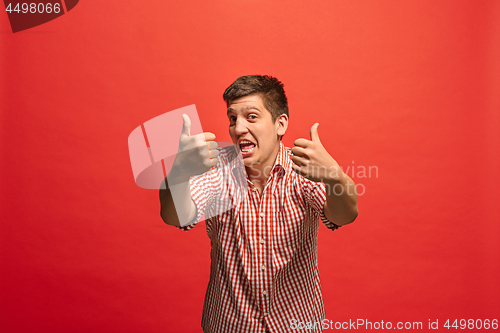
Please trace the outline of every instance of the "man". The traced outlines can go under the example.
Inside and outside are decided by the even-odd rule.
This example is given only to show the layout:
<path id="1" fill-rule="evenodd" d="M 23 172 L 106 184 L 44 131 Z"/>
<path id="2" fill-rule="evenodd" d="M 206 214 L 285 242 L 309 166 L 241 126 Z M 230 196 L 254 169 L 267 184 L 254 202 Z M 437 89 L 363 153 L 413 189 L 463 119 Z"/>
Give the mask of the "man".
<path id="1" fill-rule="evenodd" d="M 311 127 L 311 140 L 297 139 L 292 150 L 283 146 L 281 139 L 288 127 L 288 105 L 282 83 L 273 77 L 252 75 L 241 77 L 228 87 L 222 97 L 226 101 L 230 135 L 236 149 L 216 149 L 215 135 L 208 133 L 190 136 L 190 119 L 185 114 L 183 129 L 175 162 L 166 180 L 167 188 L 160 191 L 161 215 L 165 222 L 187 231 L 200 221 L 205 213 L 207 232 L 211 240 L 211 272 L 204 305 L 202 324 L 203 332 L 267 332 L 278 333 L 294 331 L 321 332 L 324 310 L 317 265 L 317 234 L 320 219 L 331 230 L 354 221 L 358 213 L 355 185 L 320 143 L 317 123 Z M 235 151 L 243 159 L 243 182 L 238 185 L 238 165 Z M 233 205 L 220 204 L 229 200 Z M 238 188 L 245 196 L 238 196 Z"/>

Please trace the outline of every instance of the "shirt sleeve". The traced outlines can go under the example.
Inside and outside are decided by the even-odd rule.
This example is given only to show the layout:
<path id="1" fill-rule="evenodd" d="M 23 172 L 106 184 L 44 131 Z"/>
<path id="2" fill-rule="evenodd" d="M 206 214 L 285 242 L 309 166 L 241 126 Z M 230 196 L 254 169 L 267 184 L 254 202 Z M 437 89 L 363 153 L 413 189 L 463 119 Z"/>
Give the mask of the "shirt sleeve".
<path id="1" fill-rule="evenodd" d="M 305 200 L 315 211 L 319 213 L 319 216 L 322 222 L 328 229 L 332 230 L 336 230 L 340 227 L 329 220 L 326 216 L 324 212 L 324 207 L 326 200 L 326 191 L 324 183 L 320 182 L 314 182 L 305 178 L 301 177 L 303 180 L 303 185 Z"/>
<path id="2" fill-rule="evenodd" d="M 196 211 L 194 220 L 183 226 L 175 226 L 178 228 L 185 231 L 188 231 L 194 227 L 198 222 L 202 221 L 205 211 L 207 203 L 213 195 L 214 191 L 212 178 L 214 177 L 213 170 L 211 170 L 201 175 L 190 177 L 190 184 L 191 198 L 195 205 Z"/>

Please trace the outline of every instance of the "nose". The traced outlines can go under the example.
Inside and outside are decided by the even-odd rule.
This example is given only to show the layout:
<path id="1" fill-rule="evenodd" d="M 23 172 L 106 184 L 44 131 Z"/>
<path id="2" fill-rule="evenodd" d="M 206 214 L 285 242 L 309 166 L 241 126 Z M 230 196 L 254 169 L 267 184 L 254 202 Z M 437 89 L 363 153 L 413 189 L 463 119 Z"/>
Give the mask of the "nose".
<path id="1" fill-rule="evenodd" d="M 246 126 L 246 122 L 245 120 L 238 117 L 236 120 L 235 126 L 234 129 L 236 135 L 239 136 L 240 136 L 247 133 L 248 131 L 248 130 Z"/>

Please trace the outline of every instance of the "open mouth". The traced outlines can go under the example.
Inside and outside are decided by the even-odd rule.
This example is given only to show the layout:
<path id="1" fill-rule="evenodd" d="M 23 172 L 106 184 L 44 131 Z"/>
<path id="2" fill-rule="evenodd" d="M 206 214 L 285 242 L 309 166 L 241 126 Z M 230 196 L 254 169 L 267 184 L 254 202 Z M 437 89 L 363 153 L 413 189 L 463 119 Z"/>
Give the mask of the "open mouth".
<path id="1" fill-rule="evenodd" d="M 241 142 L 240 140 L 239 146 L 242 153 L 251 153 L 254 149 L 256 145 L 250 141 L 246 140 L 242 140 Z"/>

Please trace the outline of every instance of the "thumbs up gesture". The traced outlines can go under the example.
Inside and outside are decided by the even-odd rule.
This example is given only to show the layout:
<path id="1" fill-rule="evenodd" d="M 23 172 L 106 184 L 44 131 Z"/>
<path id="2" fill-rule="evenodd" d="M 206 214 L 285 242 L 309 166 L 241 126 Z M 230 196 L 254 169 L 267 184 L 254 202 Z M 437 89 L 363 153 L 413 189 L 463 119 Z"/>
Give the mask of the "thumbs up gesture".
<path id="1" fill-rule="evenodd" d="M 295 147 L 292 148 L 292 168 L 299 174 L 315 182 L 324 182 L 337 179 L 341 176 L 342 172 L 338 164 L 323 146 L 319 138 L 318 129 L 319 123 L 315 123 L 311 128 L 310 133 L 311 140 L 301 138 L 296 140 L 294 143 Z"/>
<path id="2" fill-rule="evenodd" d="M 191 128 L 191 121 L 188 115 L 183 114 L 183 126 L 179 141 L 179 148 L 171 170 L 168 176 L 169 180 L 175 180 L 175 182 L 183 182 L 188 181 L 191 176 L 202 174 L 218 164 L 218 157 L 219 153 L 217 149 L 217 142 L 215 142 L 215 134 L 207 132 L 191 136 L 190 132 Z"/>

